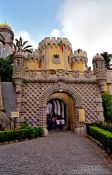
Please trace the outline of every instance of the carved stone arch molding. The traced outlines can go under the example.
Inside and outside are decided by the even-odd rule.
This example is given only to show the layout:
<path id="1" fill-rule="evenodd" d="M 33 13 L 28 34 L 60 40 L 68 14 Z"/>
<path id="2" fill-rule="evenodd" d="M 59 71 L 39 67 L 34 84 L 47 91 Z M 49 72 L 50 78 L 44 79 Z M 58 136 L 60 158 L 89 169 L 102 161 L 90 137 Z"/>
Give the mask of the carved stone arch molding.
<path id="1" fill-rule="evenodd" d="M 83 100 L 82 102 L 81 98 L 73 88 L 68 84 L 68 85 L 63 82 L 59 82 L 56 84 L 51 86 L 51 87 L 44 91 L 40 97 L 39 102 L 39 117 L 40 123 L 39 121 L 40 126 L 45 127 L 46 127 L 46 122 L 47 120 L 46 115 L 47 103 L 49 99 L 50 96 L 55 93 L 60 92 L 68 94 L 72 99 L 74 103 L 74 114 L 75 126 L 76 128 L 79 124 L 78 119 L 78 110 L 79 108 L 83 108 Z"/>

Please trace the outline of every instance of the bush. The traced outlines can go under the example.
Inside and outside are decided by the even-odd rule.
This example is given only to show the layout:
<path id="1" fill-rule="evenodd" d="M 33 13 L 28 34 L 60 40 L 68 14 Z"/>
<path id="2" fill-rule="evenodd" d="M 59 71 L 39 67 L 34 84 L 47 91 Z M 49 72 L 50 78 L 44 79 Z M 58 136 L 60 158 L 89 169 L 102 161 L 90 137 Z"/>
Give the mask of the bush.
<path id="1" fill-rule="evenodd" d="M 0 58 L 0 73 L 1 81 L 3 82 L 12 81 L 12 70 L 13 56 L 11 55 L 6 58 L 7 59 Z"/>
<path id="2" fill-rule="evenodd" d="M 109 123 L 105 122 L 103 123 L 95 123 L 95 127 L 96 126 L 103 129 L 108 131 L 112 133 L 112 123 Z"/>
<path id="3" fill-rule="evenodd" d="M 89 126 L 88 129 L 88 134 L 100 142 L 103 146 L 106 151 L 109 150 L 110 153 L 112 153 L 112 133 L 107 131 L 105 131 L 105 130 L 95 126 Z"/>
<path id="4" fill-rule="evenodd" d="M 44 133 L 42 128 L 40 127 L 37 128 L 22 129 L 16 130 L 1 131 L 0 132 L 0 142 L 4 142 L 6 141 L 10 142 L 9 141 L 19 140 L 28 139 L 26 138 L 30 139 L 43 136 Z"/>
<path id="5" fill-rule="evenodd" d="M 112 133 L 112 123 L 102 122 L 98 123 L 86 123 L 86 127 L 88 131 L 88 127 L 91 126 L 96 126 L 103 129 L 108 131 Z"/>
<path id="6" fill-rule="evenodd" d="M 24 121 L 22 124 L 20 129 L 29 129 L 30 128 L 28 123 L 26 122 L 28 121 Z"/>
<path id="7" fill-rule="evenodd" d="M 105 121 L 112 122 L 112 95 L 110 93 L 106 92 L 102 93 L 102 99 L 103 103 L 102 101 L 103 105 L 104 113 Z"/>

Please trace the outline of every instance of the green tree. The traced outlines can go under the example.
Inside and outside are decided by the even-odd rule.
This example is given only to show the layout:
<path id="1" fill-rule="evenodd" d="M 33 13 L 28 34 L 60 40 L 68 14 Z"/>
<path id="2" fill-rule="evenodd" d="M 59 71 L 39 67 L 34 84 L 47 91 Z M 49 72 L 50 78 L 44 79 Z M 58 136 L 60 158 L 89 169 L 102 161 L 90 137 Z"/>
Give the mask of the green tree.
<path id="1" fill-rule="evenodd" d="M 2 82 L 12 81 L 12 71 L 13 57 L 12 55 L 8 56 L 6 59 L 0 58 L 0 77 Z"/>
<path id="2" fill-rule="evenodd" d="M 102 99 L 103 103 L 102 101 L 103 105 L 104 113 L 105 121 L 110 122 L 112 122 L 112 95 L 110 93 L 106 92 L 105 92 L 103 93 L 102 94 Z"/>
<path id="3" fill-rule="evenodd" d="M 100 54 L 103 56 L 103 57 L 105 61 L 105 66 L 107 69 L 108 70 L 112 70 L 112 54 L 108 54 L 108 52 L 104 52 Z"/>
<path id="4" fill-rule="evenodd" d="M 30 45 L 26 45 L 28 41 L 24 41 L 24 43 L 22 37 L 20 37 L 18 41 L 18 39 L 15 39 L 16 43 L 14 45 L 14 43 L 10 45 L 13 47 L 13 54 L 14 54 L 20 51 L 23 52 L 27 52 L 32 53 L 32 51 L 30 49 L 33 47 Z"/>

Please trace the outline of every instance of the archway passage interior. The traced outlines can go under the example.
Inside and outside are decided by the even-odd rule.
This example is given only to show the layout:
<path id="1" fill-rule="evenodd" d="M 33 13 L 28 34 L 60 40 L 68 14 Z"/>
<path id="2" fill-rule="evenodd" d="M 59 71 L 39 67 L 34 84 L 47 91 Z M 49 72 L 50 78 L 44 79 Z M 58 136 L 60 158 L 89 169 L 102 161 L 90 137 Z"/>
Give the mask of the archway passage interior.
<path id="1" fill-rule="evenodd" d="M 63 100 L 57 99 L 53 99 L 49 101 L 47 105 L 47 125 L 48 129 L 56 129 L 56 119 L 60 119 L 58 120 L 64 119 L 66 125 L 66 106 Z"/>
<path id="2" fill-rule="evenodd" d="M 47 105 L 47 127 L 49 130 L 52 129 L 56 129 L 57 125 L 56 127 L 56 119 L 60 119 L 58 120 L 64 119 L 65 123 L 65 128 L 68 129 L 72 129 L 74 122 L 74 105 L 73 101 L 69 95 L 65 93 L 59 92 L 61 93 L 54 93 L 49 99 Z"/>

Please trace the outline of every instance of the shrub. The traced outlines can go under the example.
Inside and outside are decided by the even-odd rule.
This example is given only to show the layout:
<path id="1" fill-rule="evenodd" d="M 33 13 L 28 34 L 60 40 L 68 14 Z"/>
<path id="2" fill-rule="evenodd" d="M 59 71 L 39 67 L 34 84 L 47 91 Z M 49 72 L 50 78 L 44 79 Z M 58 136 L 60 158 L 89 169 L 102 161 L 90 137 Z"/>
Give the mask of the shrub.
<path id="1" fill-rule="evenodd" d="M 27 138 L 29 139 L 43 136 L 43 129 L 40 127 L 36 128 L 23 129 L 15 130 L 1 131 L 0 132 L 0 142 L 2 142 L 9 141 L 7 142 L 17 140 L 22 140 Z"/>
<path id="2" fill-rule="evenodd" d="M 86 127 L 88 131 L 88 127 L 91 126 L 96 126 L 103 129 L 108 131 L 111 132 L 112 132 L 112 123 L 102 122 L 98 122 L 100 123 L 86 123 Z"/>
<path id="3" fill-rule="evenodd" d="M 103 129 L 108 131 L 112 133 L 112 123 L 109 123 L 105 122 L 103 123 L 95 123 L 95 127 L 96 126 Z"/>
<path id="4" fill-rule="evenodd" d="M 104 113 L 105 121 L 112 122 L 112 95 L 110 94 L 111 93 L 106 92 L 102 93 L 102 99 L 103 103 Z"/>
<path id="5" fill-rule="evenodd" d="M 112 133 L 111 132 L 105 131 L 105 130 L 95 126 L 89 126 L 88 130 L 88 134 L 100 142 L 103 146 L 106 151 L 109 150 L 112 154 Z"/>
<path id="6" fill-rule="evenodd" d="M 20 129 L 29 129 L 30 128 L 28 123 L 26 122 L 28 121 L 24 121 L 22 124 Z"/>

